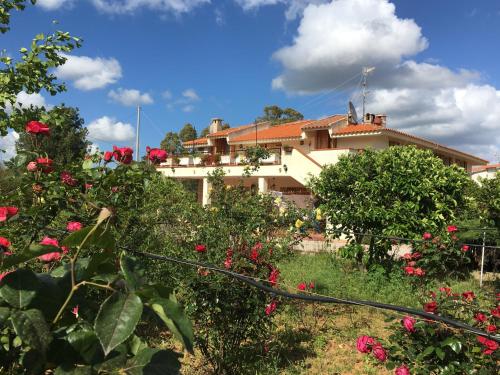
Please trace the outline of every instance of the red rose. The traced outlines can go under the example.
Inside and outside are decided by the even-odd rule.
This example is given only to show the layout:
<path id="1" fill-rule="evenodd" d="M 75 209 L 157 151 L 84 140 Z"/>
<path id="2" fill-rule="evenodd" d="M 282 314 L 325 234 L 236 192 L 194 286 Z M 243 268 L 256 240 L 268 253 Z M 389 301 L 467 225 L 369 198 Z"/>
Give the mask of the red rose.
<path id="1" fill-rule="evenodd" d="M 26 124 L 26 129 L 25 127 L 26 132 L 33 134 L 35 134 L 50 135 L 50 131 L 49 127 L 45 124 L 37 121 L 31 121 Z"/>
<path id="2" fill-rule="evenodd" d="M 251 251 L 250 258 L 252 261 L 256 261 L 258 260 L 258 256 L 259 256 L 258 252 L 254 247 Z"/>
<path id="3" fill-rule="evenodd" d="M 447 229 L 448 233 L 453 233 L 457 231 L 459 229 L 456 226 L 452 225 L 448 226 Z"/>
<path id="4" fill-rule="evenodd" d="M 467 291 L 463 293 L 462 292 L 462 297 L 467 301 L 471 301 L 475 298 L 475 294 L 471 291 Z"/>
<path id="5" fill-rule="evenodd" d="M 418 252 L 416 252 L 412 254 L 412 259 L 417 260 L 421 258 L 422 256 L 422 254 Z"/>
<path id="6" fill-rule="evenodd" d="M 199 244 L 195 246 L 195 251 L 201 253 L 206 251 L 206 246 L 202 244 Z"/>
<path id="7" fill-rule="evenodd" d="M 94 186 L 91 184 L 87 183 L 86 182 L 84 186 L 86 190 L 88 190 L 92 188 Z"/>
<path id="8" fill-rule="evenodd" d="M 413 258 L 412 257 L 411 253 L 408 253 L 404 254 L 402 258 L 407 261 L 409 261 Z"/>
<path id="9" fill-rule="evenodd" d="M 70 186 L 76 186 L 77 182 L 77 181 L 69 172 L 65 171 L 62 171 L 60 177 L 62 182 L 67 185 Z"/>
<path id="10" fill-rule="evenodd" d="M 372 350 L 373 355 L 381 362 L 385 362 L 387 358 L 387 354 L 383 347 L 382 348 L 381 344 L 377 343 L 378 344 L 373 345 Z"/>
<path id="11" fill-rule="evenodd" d="M 227 258 L 224 263 L 224 265 L 226 269 L 230 269 L 232 265 L 232 260 L 231 258 Z"/>
<path id="12" fill-rule="evenodd" d="M 494 325 L 488 325 L 486 329 L 487 331 L 491 333 L 495 333 L 497 329 L 498 328 Z"/>
<path id="13" fill-rule="evenodd" d="M 462 247 L 462 251 L 466 252 L 467 251 L 469 250 L 469 246 L 464 244 Z"/>
<path id="14" fill-rule="evenodd" d="M 42 172 L 47 173 L 49 173 L 53 171 L 53 167 L 52 166 L 53 160 L 52 160 L 48 158 L 37 158 L 36 162 L 42 168 Z"/>
<path id="15" fill-rule="evenodd" d="M 113 146 L 113 156 L 115 160 L 124 164 L 129 164 L 132 162 L 133 156 L 133 151 L 132 149 L 128 147 L 124 147 L 120 148 L 116 146 Z"/>
<path id="16" fill-rule="evenodd" d="M 146 150 L 148 154 L 147 156 L 150 161 L 155 164 L 162 163 L 160 162 L 165 162 L 168 156 L 168 153 L 164 150 L 156 148 L 150 149 L 152 148 L 147 147 Z"/>
<path id="17" fill-rule="evenodd" d="M 106 151 L 104 154 L 103 158 L 105 162 L 110 162 L 112 160 L 113 156 L 113 152 L 110 151 Z"/>
<path id="18" fill-rule="evenodd" d="M 424 311 L 429 313 L 433 313 L 436 312 L 437 308 L 437 303 L 434 301 L 424 304 Z"/>
<path id="19" fill-rule="evenodd" d="M 439 290 L 440 292 L 444 293 L 448 296 L 452 295 L 451 294 L 451 288 L 447 287 L 440 287 Z"/>
<path id="20" fill-rule="evenodd" d="M 429 232 L 425 232 L 422 237 L 424 240 L 428 240 L 432 238 L 432 236 Z"/>
<path id="21" fill-rule="evenodd" d="M 424 270 L 420 268 L 416 268 L 414 271 L 416 276 L 419 276 L 420 277 L 425 275 L 425 271 Z"/>
<path id="22" fill-rule="evenodd" d="M 497 342 L 493 341 L 481 336 L 477 336 L 477 340 L 485 347 L 483 351 L 484 354 L 488 355 L 492 354 L 495 350 L 497 350 L 499 346 Z"/>
<path id="23" fill-rule="evenodd" d="M 309 287 L 310 289 L 314 289 L 315 288 L 315 284 L 312 282 L 310 282 Z"/>
<path id="24" fill-rule="evenodd" d="M 46 262 L 59 261 L 61 257 L 61 253 L 59 252 L 52 252 L 39 256 L 38 259 L 42 260 L 40 261 Z M 57 239 L 52 238 L 45 236 L 40 243 L 42 245 L 48 245 L 56 247 L 60 247 Z"/>
<path id="25" fill-rule="evenodd" d="M 3 250 L 7 250 L 10 246 L 11 244 L 9 240 L 7 238 L 0 236 L 0 248 L 3 248 Z"/>
<path id="26" fill-rule="evenodd" d="M 406 365 L 403 365 L 395 369 L 395 375 L 411 375 L 409 369 Z"/>
<path id="27" fill-rule="evenodd" d="M 306 290 L 306 284 L 303 282 L 302 282 L 297 285 L 297 289 L 302 291 Z"/>
<path id="28" fill-rule="evenodd" d="M 409 275 L 413 275 L 414 273 L 414 268 L 410 266 L 408 266 L 404 267 L 404 269 L 405 273 Z"/>
<path id="29" fill-rule="evenodd" d="M 411 333 L 415 332 L 415 330 L 414 325 L 416 321 L 413 317 L 407 316 L 402 319 L 402 324 L 407 331 Z"/>
<path id="30" fill-rule="evenodd" d="M 70 222 L 68 222 L 67 225 L 66 229 L 70 232 L 73 232 L 78 231 L 82 229 L 82 225 L 80 222 L 76 222 L 72 221 Z"/>
<path id="31" fill-rule="evenodd" d="M 0 273 L 0 282 L 1 282 L 3 278 L 12 272 L 14 271 L 9 271 L 7 272 Z"/>
<path id="32" fill-rule="evenodd" d="M 10 207 L 5 206 L 1 206 L 3 207 L 0 207 L 0 222 L 1 222 L 5 221 L 11 217 L 16 215 L 18 211 L 18 208 L 16 207 L 8 206 Z"/>
<path id="33" fill-rule="evenodd" d="M 268 279 L 269 281 L 272 286 L 276 285 L 278 277 L 279 277 L 279 270 L 272 268 Z"/>
<path id="34" fill-rule="evenodd" d="M 37 168 L 37 163 L 33 161 L 32 161 L 30 162 L 29 162 L 27 166 L 27 170 L 30 172 L 34 172 L 37 171 L 38 167 Z"/>
<path id="35" fill-rule="evenodd" d="M 371 337 L 365 335 L 358 337 L 356 344 L 357 350 L 362 353 L 369 353 L 371 350 L 371 345 L 375 345 L 375 340 Z"/>
<path id="36" fill-rule="evenodd" d="M 495 318 L 500 318 L 500 306 L 496 306 L 498 307 L 496 309 L 492 309 L 491 312 L 492 316 L 497 317 Z"/>
<path id="37" fill-rule="evenodd" d="M 487 319 L 487 318 L 485 314 L 481 313 L 477 313 L 474 318 L 477 322 L 482 323 L 488 320 Z"/>
<path id="38" fill-rule="evenodd" d="M 265 314 L 269 316 L 270 315 L 275 311 L 277 307 L 277 303 L 274 301 L 273 301 L 267 305 L 265 310 Z"/>

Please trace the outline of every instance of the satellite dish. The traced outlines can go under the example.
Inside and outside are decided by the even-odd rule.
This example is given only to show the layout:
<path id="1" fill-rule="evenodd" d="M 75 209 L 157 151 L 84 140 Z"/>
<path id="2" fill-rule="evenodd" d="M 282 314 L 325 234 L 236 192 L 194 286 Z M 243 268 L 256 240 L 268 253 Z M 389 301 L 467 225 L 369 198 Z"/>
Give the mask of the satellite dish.
<path id="1" fill-rule="evenodd" d="M 349 122 L 352 123 L 357 124 L 358 120 L 357 118 L 357 114 L 354 106 L 352 102 L 350 100 L 349 102 L 349 114 L 348 112 Z"/>

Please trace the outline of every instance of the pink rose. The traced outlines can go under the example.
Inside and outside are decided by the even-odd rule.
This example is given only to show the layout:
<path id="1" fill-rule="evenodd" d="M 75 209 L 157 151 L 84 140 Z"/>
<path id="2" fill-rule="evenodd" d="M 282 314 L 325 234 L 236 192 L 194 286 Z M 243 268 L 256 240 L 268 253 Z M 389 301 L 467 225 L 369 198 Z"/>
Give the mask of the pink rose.
<path id="1" fill-rule="evenodd" d="M 113 146 L 113 156 L 115 160 L 124 164 L 129 164 L 132 162 L 133 158 L 133 151 L 131 148 L 127 147 L 122 147 L 120 148 L 116 146 Z"/>
<path id="2" fill-rule="evenodd" d="M 112 160 L 113 156 L 113 152 L 110 151 L 106 151 L 104 154 L 103 158 L 105 162 L 110 162 Z"/>
<path id="3" fill-rule="evenodd" d="M 373 338 L 365 335 L 358 337 L 356 344 L 357 350 L 362 353 L 368 353 L 372 350 L 370 346 L 375 344 L 375 342 Z"/>
<path id="4" fill-rule="evenodd" d="M 25 127 L 26 132 L 33 134 L 50 135 L 50 131 L 49 127 L 45 124 L 37 121 L 31 121 L 26 124 L 26 129 Z"/>
<path id="5" fill-rule="evenodd" d="M 277 307 L 277 303 L 274 301 L 273 301 L 267 305 L 265 310 L 265 314 L 269 316 L 270 315 L 275 311 Z"/>
<path id="6" fill-rule="evenodd" d="M 407 316 L 402 319 L 402 324 L 407 331 L 411 333 L 415 332 L 415 328 L 414 325 L 416 321 L 413 317 Z"/>
<path id="7" fill-rule="evenodd" d="M 34 161 L 30 161 L 32 162 L 29 162 L 27 166 L 27 170 L 30 172 L 34 172 L 37 171 L 38 167 L 37 168 L 37 163 Z"/>
<path id="8" fill-rule="evenodd" d="M 227 258 L 224 263 L 224 265 L 226 269 L 230 269 L 232 265 L 232 258 Z"/>
<path id="9" fill-rule="evenodd" d="M 3 248 L 4 251 L 8 249 L 11 245 L 10 241 L 7 238 L 0 236 L 0 248 Z"/>
<path id="10" fill-rule="evenodd" d="M 201 253 L 206 251 L 206 246 L 202 244 L 199 244 L 195 246 L 195 251 Z"/>
<path id="11" fill-rule="evenodd" d="M 468 251 L 470 247 L 469 246 L 464 244 L 462 247 L 462 251 L 465 252 L 467 252 Z"/>
<path id="12" fill-rule="evenodd" d="M 16 207 L 8 206 L 10 207 L 2 206 L 4 207 L 0 207 L 0 222 L 6 221 L 9 218 L 16 215 L 18 211 L 18 208 Z"/>
<path id="13" fill-rule="evenodd" d="M 61 257 L 61 253 L 59 252 L 52 252 L 39 256 L 38 259 L 44 262 L 60 261 Z M 40 245 L 47 245 L 56 247 L 60 247 L 57 239 L 52 238 L 45 236 L 40 243 Z"/>
<path id="14" fill-rule="evenodd" d="M 272 286 L 276 285 L 278 277 L 279 277 L 279 270 L 272 268 L 268 279 L 269 281 Z"/>
<path id="15" fill-rule="evenodd" d="M 411 375 L 409 369 L 406 365 L 403 365 L 395 369 L 395 375 Z"/>
<path id="16" fill-rule="evenodd" d="M 152 148 L 147 147 L 146 150 L 148 155 L 147 156 L 150 161 L 154 164 L 157 164 L 163 162 L 167 159 L 168 155 L 168 154 L 165 150 L 156 148 L 150 149 Z"/>
<path id="17" fill-rule="evenodd" d="M 415 271 L 414 268 L 415 267 L 407 266 L 403 268 L 405 269 L 404 270 L 407 275 L 413 275 Z"/>
<path id="18" fill-rule="evenodd" d="M 487 332 L 491 333 L 495 333 L 497 329 L 498 328 L 494 325 L 488 325 L 486 329 L 487 331 Z"/>
<path id="19" fill-rule="evenodd" d="M 453 233 L 457 231 L 459 229 L 456 226 L 452 225 L 448 226 L 447 229 L 448 233 Z"/>
<path id="20" fill-rule="evenodd" d="M 75 314 L 75 316 L 78 320 L 79 314 L 79 305 L 77 305 L 71 310 L 73 311 L 71 311 L 74 316 Z"/>
<path id="21" fill-rule="evenodd" d="M 297 289 L 302 291 L 306 290 L 306 285 L 303 281 L 301 284 L 300 282 L 297 286 Z"/>
<path id="22" fill-rule="evenodd" d="M 73 232 L 78 231 L 82 229 L 82 224 L 79 222 L 73 221 L 71 221 L 67 223 L 67 227 L 66 228 L 69 232 Z"/>
<path id="23" fill-rule="evenodd" d="M 77 181 L 69 172 L 65 171 L 63 171 L 60 176 L 61 182 L 69 186 L 76 186 L 77 182 Z"/>
<path id="24" fill-rule="evenodd" d="M 429 232 L 425 232 L 422 237 L 424 240 L 428 240 L 432 238 L 432 236 Z"/>
<path id="25" fill-rule="evenodd" d="M 441 293 L 444 293 L 448 296 L 452 295 L 451 294 L 451 288 L 447 287 L 440 287 L 439 290 Z"/>
<path id="26" fill-rule="evenodd" d="M 372 352 L 375 357 L 376 358 L 381 362 L 385 362 L 387 358 L 387 354 L 383 347 L 382 348 L 381 344 L 378 343 L 372 346 Z"/>
<path id="27" fill-rule="evenodd" d="M 477 313 L 474 318 L 477 322 L 482 323 L 487 321 L 487 318 L 485 314 L 481 313 Z"/>
<path id="28" fill-rule="evenodd" d="M 425 275 L 425 271 L 424 270 L 420 268 L 416 268 L 414 271 L 416 276 L 419 276 L 420 277 Z"/>

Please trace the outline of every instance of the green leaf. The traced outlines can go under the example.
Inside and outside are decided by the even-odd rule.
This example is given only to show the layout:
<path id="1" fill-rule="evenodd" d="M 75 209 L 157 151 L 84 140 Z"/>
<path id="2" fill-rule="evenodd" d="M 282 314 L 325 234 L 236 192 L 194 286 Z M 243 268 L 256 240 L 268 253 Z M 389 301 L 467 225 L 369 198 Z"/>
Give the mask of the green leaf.
<path id="1" fill-rule="evenodd" d="M 134 375 L 143 375 L 141 374 L 153 375 L 178 374 L 181 366 L 178 359 L 178 355 L 171 351 L 149 348 L 145 348 L 127 362 L 126 368 L 124 369 L 127 374 Z"/>
<path id="2" fill-rule="evenodd" d="M 2 260 L 0 264 L 0 270 L 9 268 L 11 267 L 30 260 L 42 255 L 53 252 L 60 252 L 60 249 L 56 247 L 47 245 L 32 244 L 26 249 L 24 251 L 7 256 L 2 257 Z"/>
<path id="3" fill-rule="evenodd" d="M 17 335 L 20 337 L 24 344 L 42 353 L 45 353 L 48 346 L 52 340 L 52 336 L 47 323 L 41 311 L 34 309 L 23 311 L 17 311 L 12 314 L 11 319 L 13 327 Z"/>
<path id="4" fill-rule="evenodd" d="M 454 352 L 458 354 L 461 351 L 462 347 L 462 342 L 458 339 L 454 337 L 449 337 L 441 343 L 441 347 L 449 346 Z"/>
<path id="5" fill-rule="evenodd" d="M 71 364 L 63 364 L 55 369 L 54 375 L 92 375 L 92 368 L 89 366 L 75 366 Z"/>
<path id="6" fill-rule="evenodd" d="M 54 318 L 64 301 L 62 293 L 55 279 L 49 274 L 43 273 L 37 275 L 39 286 L 37 293 L 30 306 L 37 309 L 41 310 L 46 318 L 50 319 Z"/>
<path id="7" fill-rule="evenodd" d="M 102 350 L 100 346 L 99 341 L 96 335 L 93 331 L 86 329 L 82 329 L 84 330 L 72 331 L 67 335 L 67 339 L 69 343 L 73 348 L 83 359 L 86 363 L 90 364 L 94 364 L 98 362 L 103 359 L 103 355 Z"/>
<path id="8" fill-rule="evenodd" d="M 122 253 L 120 260 L 120 267 L 128 286 L 131 290 L 135 290 L 140 287 L 143 282 L 145 271 L 141 264 L 134 258 L 128 256 Z"/>
<path id="9" fill-rule="evenodd" d="M 439 359 L 444 360 L 445 356 L 445 354 L 443 350 L 439 348 L 435 348 L 435 352 Z"/>
<path id="10" fill-rule="evenodd" d="M 155 298 L 148 302 L 151 307 L 156 313 L 165 323 L 174 335 L 181 341 L 188 352 L 193 353 L 193 342 L 194 338 L 192 326 L 190 321 L 186 316 L 178 303 L 170 299 L 160 298 Z"/>
<path id="11" fill-rule="evenodd" d="M 23 308 L 28 306 L 35 296 L 39 287 L 39 281 L 35 274 L 31 270 L 25 269 L 19 269 L 5 276 L 2 281 L 3 285 L 0 290 L 0 294 L 3 299 L 12 306 L 18 308 Z"/>
<path id="12" fill-rule="evenodd" d="M 141 316 L 143 308 L 141 299 L 136 295 L 132 293 L 126 295 L 116 292 L 105 300 L 101 306 L 95 321 L 95 331 L 103 348 L 105 355 L 107 355 L 116 347 L 127 339 L 133 332 Z"/>
<path id="13" fill-rule="evenodd" d="M 9 317 L 11 312 L 10 308 L 6 307 L 0 307 L 0 327 L 4 326 L 5 323 Z"/>
<path id="14" fill-rule="evenodd" d="M 79 247 L 83 244 L 82 248 L 86 248 L 91 245 L 94 245 L 104 249 L 111 250 L 115 250 L 115 241 L 110 231 L 103 227 L 99 225 L 85 227 L 78 231 L 72 233 L 62 241 L 62 245 L 69 247 Z"/>
<path id="15" fill-rule="evenodd" d="M 147 348 L 147 344 L 142 341 L 138 336 L 134 335 L 133 335 L 128 344 L 129 344 L 129 348 L 130 352 L 134 355 L 136 355 L 143 349 Z"/>
<path id="16" fill-rule="evenodd" d="M 428 347 L 422 352 L 421 356 L 424 357 L 431 354 L 433 351 L 434 353 L 435 348 L 434 346 L 430 346 Z"/>

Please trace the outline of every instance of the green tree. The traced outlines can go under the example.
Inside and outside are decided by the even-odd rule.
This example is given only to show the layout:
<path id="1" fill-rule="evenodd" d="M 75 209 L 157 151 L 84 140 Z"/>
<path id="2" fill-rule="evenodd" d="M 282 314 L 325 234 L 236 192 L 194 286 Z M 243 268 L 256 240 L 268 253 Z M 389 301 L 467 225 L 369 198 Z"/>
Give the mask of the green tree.
<path id="1" fill-rule="evenodd" d="M 193 140 L 197 138 L 197 134 L 196 130 L 191 123 L 186 123 L 183 127 L 179 132 L 179 137 L 182 142 L 185 142 Z"/>
<path id="2" fill-rule="evenodd" d="M 264 122 L 268 121 L 272 124 L 281 124 L 301 120 L 305 117 L 301 113 L 291 108 L 287 108 L 283 109 L 275 105 L 267 106 L 263 108 L 264 115 L 256 119 L 256 122 Z"/>
<path id="3" fill-rule="evenodd" d="M 466 193 L 468 186 L 472 183 L 465 170 L 457 166 L 447 166 L 429 150 L 422 150 L 412 146 L 393 147 L 380 151 L 367 150 L 362 153 L 342 157 L 337 164 L 325 167 L 317 178 L 312 179 L 310 185 L 319 202 L 323 212 L 327 215 L 333 228 L 346 232 L 369 233 L 373 235 L 398 236 L 418 239 L 425 232 L 439 233 L 446 225 L 454 222 L 457 208 L 467 205 Z M 371 237 L 370 249 L 368 262 L 380 261 L 388 257 L 387 250 L 391 243 Z M 354 239 L 358 244 L 364 239 L 361 235 L 355 235 Z M 361 261 L 363 253 L 359 253 L 357 261 Z"/>
<path id="4" fill-rule="evenodd" d="M 178 154 L 182 152 L 183 150 L 183 146 L 178 134 L 174 132 L 170 132 L 166 133 L 165 138 L 161 141 L 160 146 L 160 148 L 165 150 L 169 152 L 169 153 Z"/>
<path id="5" fill-rule="evenodd" d="M 500 233 L 500 172 L 497 172 L 494 178 L 488 179 L 482 179 L 479 189 L 477 191 L 477 201 L 484 221 L 486 225 L 494 225 Z"/>
<path id="6" fill-rule="evenodd" d="M 79 48 L 81 44 L 81 39 L 72 36 L 67 32 L 58 31 L 48 35 L 40 34 L 36 35 L 29 48 L 22 47 L 19 51 L 21 57 L 17 61 L 7 54 L 3 53 L 0 58 L 0 135 L 5 135 L 10 127 L 8 109 L 15 104 L 17 95 L 24 90 L 27 94 L 37 93 L 44 90 L 53 95 L 66 90 L 65 85 L 56 81 L 56 77 L 51 70 L 65 63 L 66 59 L 62 54 L 69 52 L 75 48 Z M 6 33 L 9 29 L 11 10 L 22 11 L 28 2 L 24 0 L 0 0 L 0 33 Z M 31 0 L 32 5 L 37 1 Z"/>
<path id="7" fill-rule="evenodd" d="M 26 110 L 17 110 L 13 112 L 10 118 L 10 122 L 14 128 L 22 128 L 29 120 L 36 119 L 49 125 L 51 129 L 51 136 L 40 138 L 35 146 L 33 143 L 32 136 L 22 132 L 16 146 L 18 151 L 22 150 L 26 152 L 38 152 L 49 157 L 57 164 L 66 164 L 83 159 L 90 144 L 86 138 L 87 134 L 87 129 L 83 127 L 84 121 L 80 116 L 78 109 L 61 105 L 53 108 L 47 111 L 44 108 L 32 107 Z"/>
<path id="8" fill-rule="evenodd" d="M 210 127 L 208 126 L 202 130 L 200 134 L 201 139 L 202 138 L 206 137 L 209 133 Z M 221 130 L 225 130 L 230 128 L 230 124 L 228 123 L 224 123 L 221 128 L 223 129 Z"/>

